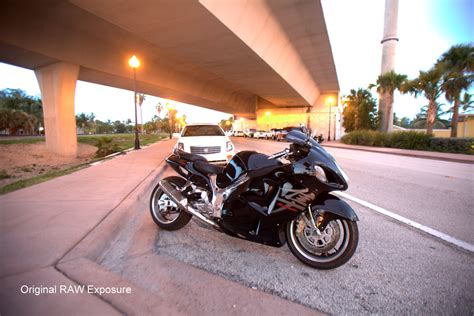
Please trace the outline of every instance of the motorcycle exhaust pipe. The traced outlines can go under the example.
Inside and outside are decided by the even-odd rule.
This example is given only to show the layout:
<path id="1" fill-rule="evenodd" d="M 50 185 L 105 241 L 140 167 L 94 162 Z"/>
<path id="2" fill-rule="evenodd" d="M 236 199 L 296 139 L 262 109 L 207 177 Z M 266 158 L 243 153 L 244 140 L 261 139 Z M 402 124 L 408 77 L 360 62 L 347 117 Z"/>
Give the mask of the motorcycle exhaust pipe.
<path id="1" fill-rule="evenodd" d="M 159 186 L 167 196 L 183 210 L 196 217 L 196 218 L 218 230 L 222 229 L 214 222 L 204 216 L 197 210 L 188 204 L 187 198 L 183 196 L 183 194 L 172 186 L 167 180 L 159 180 Z"/>

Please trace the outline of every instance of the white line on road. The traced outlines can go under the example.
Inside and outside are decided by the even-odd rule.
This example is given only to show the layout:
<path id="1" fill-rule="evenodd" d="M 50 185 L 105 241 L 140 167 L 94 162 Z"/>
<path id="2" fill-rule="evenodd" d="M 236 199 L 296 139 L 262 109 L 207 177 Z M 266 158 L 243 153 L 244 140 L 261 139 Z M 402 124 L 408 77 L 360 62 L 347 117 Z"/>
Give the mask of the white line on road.
<path id="1" fill-rule="evenodd" d="M 333 192 L 336 194 L 344 198 L 348 199 L 375 211 L 408 225 L 423 231 L 431 235 L 469 251 L 474 253 L 474 245 L 458 239 L 426 226 L 394 213 L 370 203 L 342 192 Z"/>

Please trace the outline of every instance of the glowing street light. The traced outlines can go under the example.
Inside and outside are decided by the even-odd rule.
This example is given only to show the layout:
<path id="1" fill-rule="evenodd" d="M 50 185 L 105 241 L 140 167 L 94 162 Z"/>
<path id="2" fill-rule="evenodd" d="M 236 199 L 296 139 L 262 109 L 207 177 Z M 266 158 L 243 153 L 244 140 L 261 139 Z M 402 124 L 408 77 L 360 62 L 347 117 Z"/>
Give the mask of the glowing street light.
<path id="1" fill-rule="evenodd" d="M 328 97 L 326 102 L 329 108 L 329 120 L 328 137 L 328 141 L 332 140 L 331 139 L 330 130 L 331 132 L 331 108 L 334 104 L 334 98 L 332 97 Z"/>
<path id="2" fill-rule="evenodd" d="M 271 113 L 270 111 L 266 111 L 265 113 L 267 125 L 267 132 L 269 129 L 269 120 Z"/>
<path id="3" fill-rule="evenodd" d="M 137 116 L 137 98 L 136 77 L 136 69 L 140 66 L 140 62 L 138 58 L 134 55 L 129 59 L 129 66 L 133 69 L 134 79 L 134 95 L 135 115 L 135 150 L 141 149 L 140 148 L 140 143 L 138 135 Z"/>

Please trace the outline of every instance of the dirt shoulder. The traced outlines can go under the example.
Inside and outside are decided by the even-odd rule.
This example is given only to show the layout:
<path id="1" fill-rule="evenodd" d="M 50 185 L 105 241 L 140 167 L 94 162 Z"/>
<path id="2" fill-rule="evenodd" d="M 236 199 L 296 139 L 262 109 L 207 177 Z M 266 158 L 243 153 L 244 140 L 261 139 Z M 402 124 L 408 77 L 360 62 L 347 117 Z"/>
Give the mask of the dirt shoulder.
<path id="1" fill-rule="evenodd" d="M 0 144 L 0 188 L 10 183 L 44 174 L 50 171 L 54 171 L 66 169 L 79 164 L 85 163 L 94 158 L 97 147 L 86 144 L 78 144 L 78 157 L 74 158 L 64 157 L 58 156 L 48 151 L 45 143 L 36 143 L 32 144 L 10 144 L 6 145 Z"/>

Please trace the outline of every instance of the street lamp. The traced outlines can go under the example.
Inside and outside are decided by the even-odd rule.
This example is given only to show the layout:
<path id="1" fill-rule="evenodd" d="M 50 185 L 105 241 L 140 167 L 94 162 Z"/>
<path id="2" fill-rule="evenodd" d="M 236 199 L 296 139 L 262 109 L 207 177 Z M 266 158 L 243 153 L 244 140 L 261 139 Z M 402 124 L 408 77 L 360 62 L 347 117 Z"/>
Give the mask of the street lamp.
<path id="1" fill-rule="evenodd" d="M 269 118 L 271 114 L 270 110 L 269 112 L 268 110 L 265 114 L 267 118 L 266 120 L 267 122 L 267 131 L 269 131 Z"/>
<path id="2" fill-rule="evenodd" d="M 332 140 L 331 139 L 330 130 L 331 132 L 331 108 L 334 103 L 334 99 L 333 97 L 329 97 L 327 100 L 327 104 L 329 108 L 329 120 L 328 137 L 328 141 Z"/>
<path id="3" fill-rule="evenodd" d="M 140 143 L 138 135 L 137 116 L 137 99 L 136 78 L 136 69 L 140 66 L 140 62 L 138 58 L 134 55 L 129 59 L 129 66 L 132 67 L 134 76 L 134 95 L 135 115 L 135 150 L 141 149 L 140 148 Z"/>

